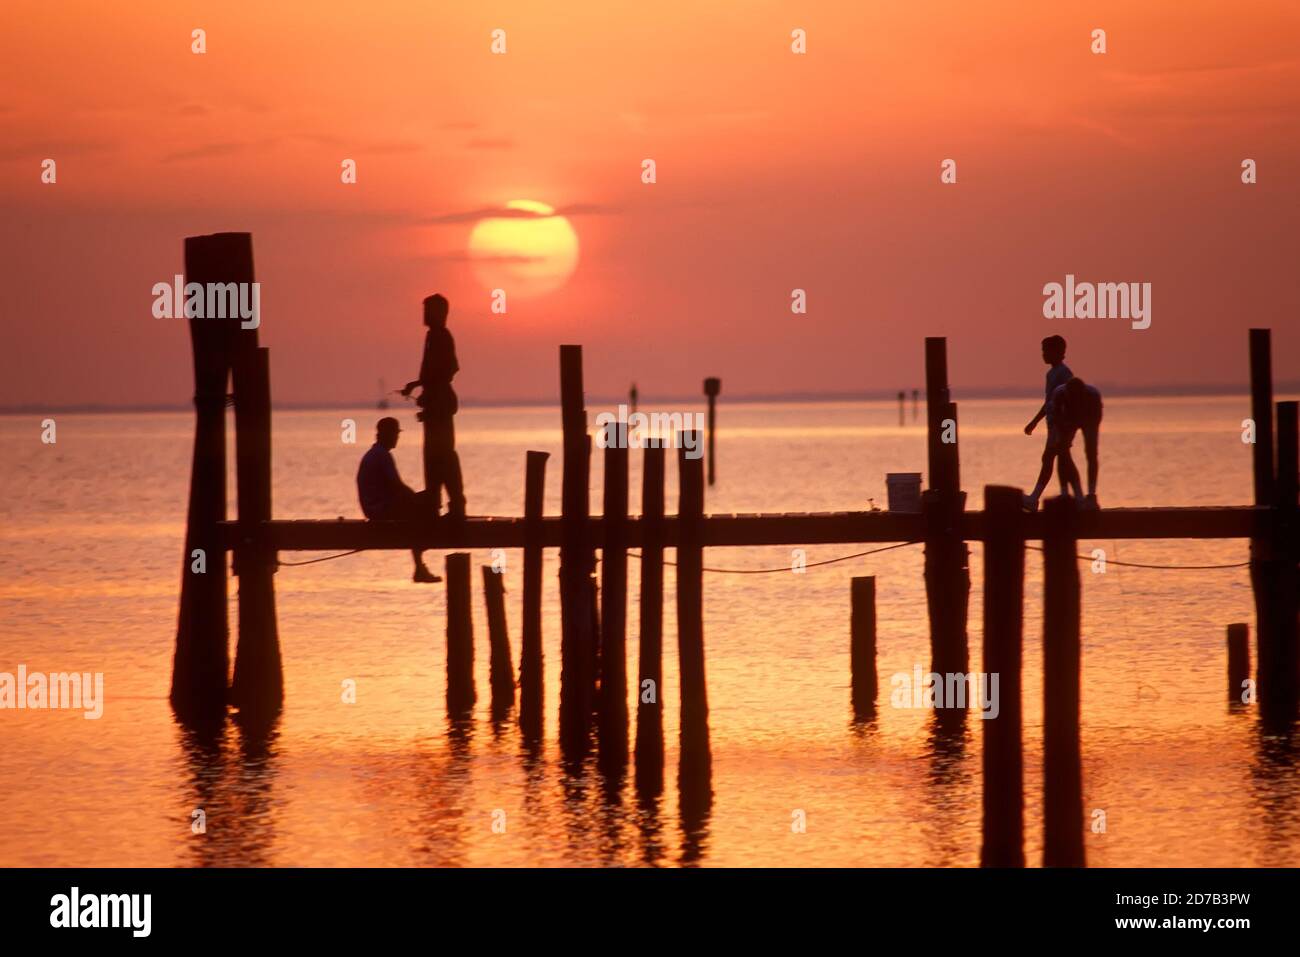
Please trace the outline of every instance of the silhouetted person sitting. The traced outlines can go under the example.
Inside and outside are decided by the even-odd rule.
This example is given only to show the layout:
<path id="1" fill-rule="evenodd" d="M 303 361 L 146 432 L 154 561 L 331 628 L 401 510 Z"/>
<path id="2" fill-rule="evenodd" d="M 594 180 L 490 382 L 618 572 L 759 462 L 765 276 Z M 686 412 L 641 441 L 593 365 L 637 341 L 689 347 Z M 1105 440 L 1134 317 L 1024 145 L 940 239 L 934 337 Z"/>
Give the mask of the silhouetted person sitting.
<path id="1" fill-rule="evenodd" d="M 1101 394 L 1097 389 L 1075 376 L 1055 390 L 1051 399 L 1058 436 L 1058 465 L 1061 481 L 1070 483 L 1076 498 L 1082 500 L 1084 508 L 1094 510 L 1099 508 L 1096 496 L 1097 477 L 1099 469 L 1098 451 L 1099 433 L 1103 407 Z M 1088 494 L 1085 498 L 1080 487 L 1080 476 L 1069 451 L 1075 434 L 1079 429 L 1083 432 L 1087 465 Z"/>
<path id="2" fill-rule="evenodd" d="M 376 441 L 362 458 L 357 474 L 357 487 L 362 510 L 368 519 L 378 521 L 420 521 L 429 519 L 428 492 L 415 492 L 401 480 L 391 450 L 397 445 L 401 429 L 398 420 L 392 417 L 384 417 L 377 422 Z M 438 583 L 442 579 L 433 574 L 422 561 L 423 549 L 412 549 L 415 565 L 413 581 L 424 583 Z"/>
<path id="3" fill-rule="evenodd" d="M 1040 420 L 1046 417 L 1048 430 L 1039 473 L 1033 492 L 1023 496 L 1023 506 L 1028 511 L 1036 511 L 1042 493 L 1052 474 L 1054 462 L 1058 453 L 1059 439 L 1051 400 L 1055 390 L 1072 378 L 1072 372 L 1064 363 L 1066 340 L 1058 335 L 1043 338 L 1041 345 L 1043 361 L 1050 366 L 1046 376 L 1045 401 L 1035 416 L 1024 428 L 1025 435 L 1031 435 Z M 1062 493 L 1066 494 L 1065 479 L 1062 475 Z"/>
<path id="4" fill-rule="evenodd" d="M 422 389 L 417 401 L 422 410 L 417 416 L 423 424 L 423 450 L 425 487 L 435 516 L 441 507 L 441 490 L 446 488 L 448 516 L 454 519 L 464 519 L 466 506 L 460 463 L 455 447 L 454 416 L 458 409 L 458 399 L 450 383 L 459 370 L 453 337 L 446 326 L 449 308 L 446 297 L 436 294 L 424 299 L 424 324 L 428 327 L 419 378 L 408 383 L 401 394 L 408 397 L 417 385 Z"/>

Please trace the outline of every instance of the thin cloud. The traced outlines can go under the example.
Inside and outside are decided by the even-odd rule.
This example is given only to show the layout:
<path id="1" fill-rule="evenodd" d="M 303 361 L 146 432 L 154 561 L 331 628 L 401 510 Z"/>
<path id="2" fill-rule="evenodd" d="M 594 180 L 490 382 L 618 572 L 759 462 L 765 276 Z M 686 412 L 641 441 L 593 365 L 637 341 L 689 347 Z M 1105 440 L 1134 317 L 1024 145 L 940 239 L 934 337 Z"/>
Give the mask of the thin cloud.
<path id="1" fill-rule="evenodd" d="M 510 209 L 502 207 L 487 207 L 417 219 L 417 225 L 440 225 L 473 222 L 489 217 L 497 218 L 544 219 L 553 216 L 575 217 L 580 216 L 613 215 L 621 211 L 614 207 L 589 203 L 587 204 L 573 204 L 555 209 L 554 213 L 546 214 L 524 209 Z"/>

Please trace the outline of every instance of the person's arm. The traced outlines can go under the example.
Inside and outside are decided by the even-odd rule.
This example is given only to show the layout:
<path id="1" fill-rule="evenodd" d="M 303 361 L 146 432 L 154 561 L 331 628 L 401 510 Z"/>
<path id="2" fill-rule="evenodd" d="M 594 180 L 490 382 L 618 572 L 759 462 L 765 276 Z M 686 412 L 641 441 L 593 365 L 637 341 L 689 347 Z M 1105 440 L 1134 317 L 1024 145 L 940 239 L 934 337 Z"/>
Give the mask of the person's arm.
<path id="1" fill-rule="evenodd" d="M 1045 402 L 1028 424 L 1025 426 L 1024 431 L 1026 435 L 1031 435 L 1037 425 L 1047 414 L 1047 403 Z"/>

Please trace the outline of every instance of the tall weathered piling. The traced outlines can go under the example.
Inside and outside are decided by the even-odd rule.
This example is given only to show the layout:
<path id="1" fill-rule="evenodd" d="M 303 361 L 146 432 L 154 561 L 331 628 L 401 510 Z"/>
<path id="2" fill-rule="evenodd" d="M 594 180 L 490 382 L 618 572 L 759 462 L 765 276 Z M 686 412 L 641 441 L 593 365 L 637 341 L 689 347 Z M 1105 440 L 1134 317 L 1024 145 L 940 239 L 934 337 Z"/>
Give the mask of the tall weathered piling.
<path id="1" fill-rule="evenodd" d="M 472 622 L 470 562 L 469 553 L 458 552 L 447 555 L 445 561 L 446 605 L 447 612 L 446 631 L 447 642 L 446 657 L 448 714 L 455 718 L 465 717 L 476 701 L 473 668 L 474 656 Z"/>
<path id="2" fill-rule="evenodd" d="M 862 576 L 851 579 L 851 619 L 850 623 L 851 643 L 851 698 L 855 716 L 865 718 L 875 714 L 877 697 L 875 576 Z"/>
<path id="3" fill-rule="evenodd" d="M 601 765 L 607 772 L 620 770 L 626 765 L 628 754 L 628 726 L 626 655 L 628 477 L 629 453 L 626 440 L 607 444 L 604 460 L 604 536 L 601 561 L 600 617 L 601 663 L 599 733 L 599 753 Z"/>
<path id="4" fill-rule="evenodd" d="M 1076 506 L 1072 498 L 1061 496 L 1046 501 L 1043 549 L 1044 585 L 1043 633 L 1044 795 L 1043 867 L 1085 867 L 1084 823 L 1080 729 L 1081 689 L 1081 589 L 1077 558 Z"/>
<path id="5" fill-rule="evenodd" d="M 1269 727 L 1281 727 L 1292 719 L 1295 709 L 1295 681 L 1291 665 L 1295 655 L 1286 638 L 1289 626 L 1282 620 L 1286 574 L 1285 554 L 1287 547 L 1280 533 L 1281 513 L 1275 462 L 1271 360 L 1271 335 L 1269 329 L 1250 329 L 1249 348 L 1251 390 L 1251 417 L 1254 429 L 1252 457 L 1255 506 L 1273 509 L 1257 516 L 1255 533 L 1250 542 L 1251 577 L 1256 609 L 1257 671 L 1256 686 L 1261 717 Z"/>
<path id="6" fill-rule="evenodd" d="M 716 401 L 720 391 L 721 382 L 718 377 L 705 378 L 703 386 L 705 395 L 707 399 L 707 424 L 708 460 L 707 473 L 709 486 L 714 486 L 716 473 L 716 450 L 715 446 L 716 432 Z"/>
<path id="7" fill-rule="evenodd" d="M 642 532 L 639 623 L 639 647 L 635 757 L 637 787 L 643 794 L 656 795 L 662 790 L 664 758 L 662 680 L 662 644 L 664 567 L 665 451 L 663 446 L 646 446 L 643 456 L 641 524 Z"/>
<path id="8" fill-rule="evenodd" d="M 560 741 L 569 758 L 578 758 L 588 750 L 593 701 L 593 664 L 595 635 L 592 623 L 594 554 L 588 531 L 590 446 L 584 401 L 581 345 L 561 345 L 560 352 L 563 443 L 562 510 L 562 542 L 560 551 L 561 643 Z"/>
<path id="9" fill-rule="evenodd" d="M 1297 625 L 1300 618 L 1300 522 L 1298 514 L 1298 485 L 1300 481 L 1300 405 L 1293 400 L 1276 404 L 1277 437 L 1275 499 L 1276 516 L 1274 542 L 1275 575 L 1274 596 L 1275 657 L 1278 715 L 1288 720 L 1294 718 L 1300 705 L 1300 638 Z"/>
<path id="10" fill-rule="evenodd" d="M 1249 623 L 1234 623 L 1228 625 L 1226 631 L 1227 661 L 1227 691 L 1229 703 L 1233 705 L 1245 704 L 1244 697 L 1250 674 L 1249 638 Z"/>
<path id="11" fill-rule="evenodd" d="M 544 557 L 542 523 L 544 508 L 545 474 L 549 453 L 541 451 L 528 451 L 526 460 L 525 499 L 524 503 L 525 535 L 523 562 L 521 660 L 519 673 L 520 695 L 520 728 L 526 738 L 536 740 L 542 732 L 543 722 L 542 578 Z"/>
<path id="12" fill-rule="evenodd" d="M 688 447 L 700 448 L 698 432 L 692 445 L 689 437 L 684 437 L 678 458 L 679 494 L 677 563 L 677 615 L 681 698 L 679 786 L 683 804 L 697 810 L 711 803 L 711 764 L 703 626 L 703 535 L 704 479 L 702 459 L 688 456 Z"/>
<path id="13" fill-rule="evenodd" d="M 283 679 L 274 588 L 277 554 L 267 541 L 264 523 L 272 518 L 272 444 L 268 349 L 255 346 L 255 328 L 238 332 L 232 372 L 236 425 L 237 497 L 242 542 L 235 552 L 234 569 L 239 581 L 238 600 L 239 636 L 230 697 L 244 720 L 262 724 L 279 713 L 283 704 Z"/>
<path id="14" fill-rule="evenodd" d="M 927 398 L 927 447 L 929 487 L 922 497 L 922 509 L 925 515 L 925 576 L 931 635 L 931 671 L 938 673 L 965 673 L 968 669 L 967 616 L 970 584 L 969 571 L 969 549 L 961 537 L 960 525 L 965 495 L 961 492 L 956 407 L 949 395 L 945 338 L 929 337 L 925 339 Z"/>
<path id="15" fill-rule="evenodd" d="M 514 704 L 514 679 L 506 616 L 504 579 L 502 573 L 490 565 L 483 565 L 482 570 L 486 618 L 489 636 L 489 679 L 493 714 L 498 717 L 504 715 Z"/>
<path id="16" fill-rule="evenodd" d="M 1025 550 L 1021 489 L 987 485 L 985 489 L 984 597 L 983 672 L 999 681 L 995 701 L 998 713 L 981 721 L 983 731 L 982 780 L 983 789 L 981 867 L 1024 867 L 1023 834 L 1023 774 L 1021 684 Z"/>
<path id="17" fill-rule="evenodd" d="M 227 602 L 227 564 L 217 525 L 226 518 L 226 475 L 225 408 L 233 335 L 239 324 L 238 316 L 226 319 L 189 317 L 195 384 L 194 400 L 196 417 L 179 610 L 170 700 L 182 721 L 205 724 L 225 720 L 229 664 Z M 186 284 L 251 283 L 254 275 L 250 233 L 222 233 L 186 238 L 184 248 Z"/>

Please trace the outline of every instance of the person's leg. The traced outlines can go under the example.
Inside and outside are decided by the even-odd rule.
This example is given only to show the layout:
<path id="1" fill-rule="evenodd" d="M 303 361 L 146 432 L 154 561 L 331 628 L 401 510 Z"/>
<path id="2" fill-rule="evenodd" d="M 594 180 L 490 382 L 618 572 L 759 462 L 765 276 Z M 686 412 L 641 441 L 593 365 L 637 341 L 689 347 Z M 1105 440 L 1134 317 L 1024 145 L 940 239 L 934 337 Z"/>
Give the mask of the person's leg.
<path id="1" fill-rule="evenodd" d="M 465 499 L 458 455 L 455 450 L 454 419 L 452 415 L 444 414 L 436 417 L 433 422 L 434 430 L 433 445 L 435 452 L 434 463 L 435 479 L 440 496 L 442 488 L 446 490 L 448 515 L 452 517 L 464 517 Z"/>
<path id="2" fill-rule="evenodd" d="M 1054 437 L 1050 433 L 1042 456 L 1039 474 L 1032 493 L 1025 496 L 1024 501 L 1025 508 L 1032 511 L 1036 510 L 1041 496 L 1052 475 L 1056 452 Z"/>
<path id="3" fill-rule="evenodd" d="M 403 496 L 401 518 L 405 521 L 419 524 L 426 523 L 430 516 L 428 490 L 413 493 L 408 490 L 408 494 Z M 424 548 L 411 548 L 414 566 L 413 580 L 422 583 L 435 583 L 441 581 L 440 577 L 431 572 L 425 564 L 423 558 Z"/>
<path id="4" fill-rule="evenodd" d="M 447 493 L 449 515 L 461 518 L 465 516 L 466 501 L 464 496 L 463 481 L 459 459 L 455 446 L 454 417 L 448 416 L 445 423 L 445 455 L 442 476 Z"/>
<path id="5" fill-rule="evenodd" d="M 424 487 L 431 516 L 436 516 L 440 509 L 440 490 L 441 486 L 440 473 L 440 443 L 437 417 L 430 408 L 423 411 L 423 467 Z"/>
<path id="6" fill-rule="evenodd" d="M 1087 463 L 1087 479 L 1088 497 L 1092 504 L 1096 504 L 1096 492 L 1099 467 L 1099 424 L 1084 429 L 1085 452 Z"/>
<path id="7" fill-rule="evenodd" d="M 1082 500 L 1083 496 L 1080 475 L 1069 448 L 1065 447 L 1058 452 L 1058 473 L 1062 489 L 1062 494 L 1071 494 L 1077 499 Z"/>

